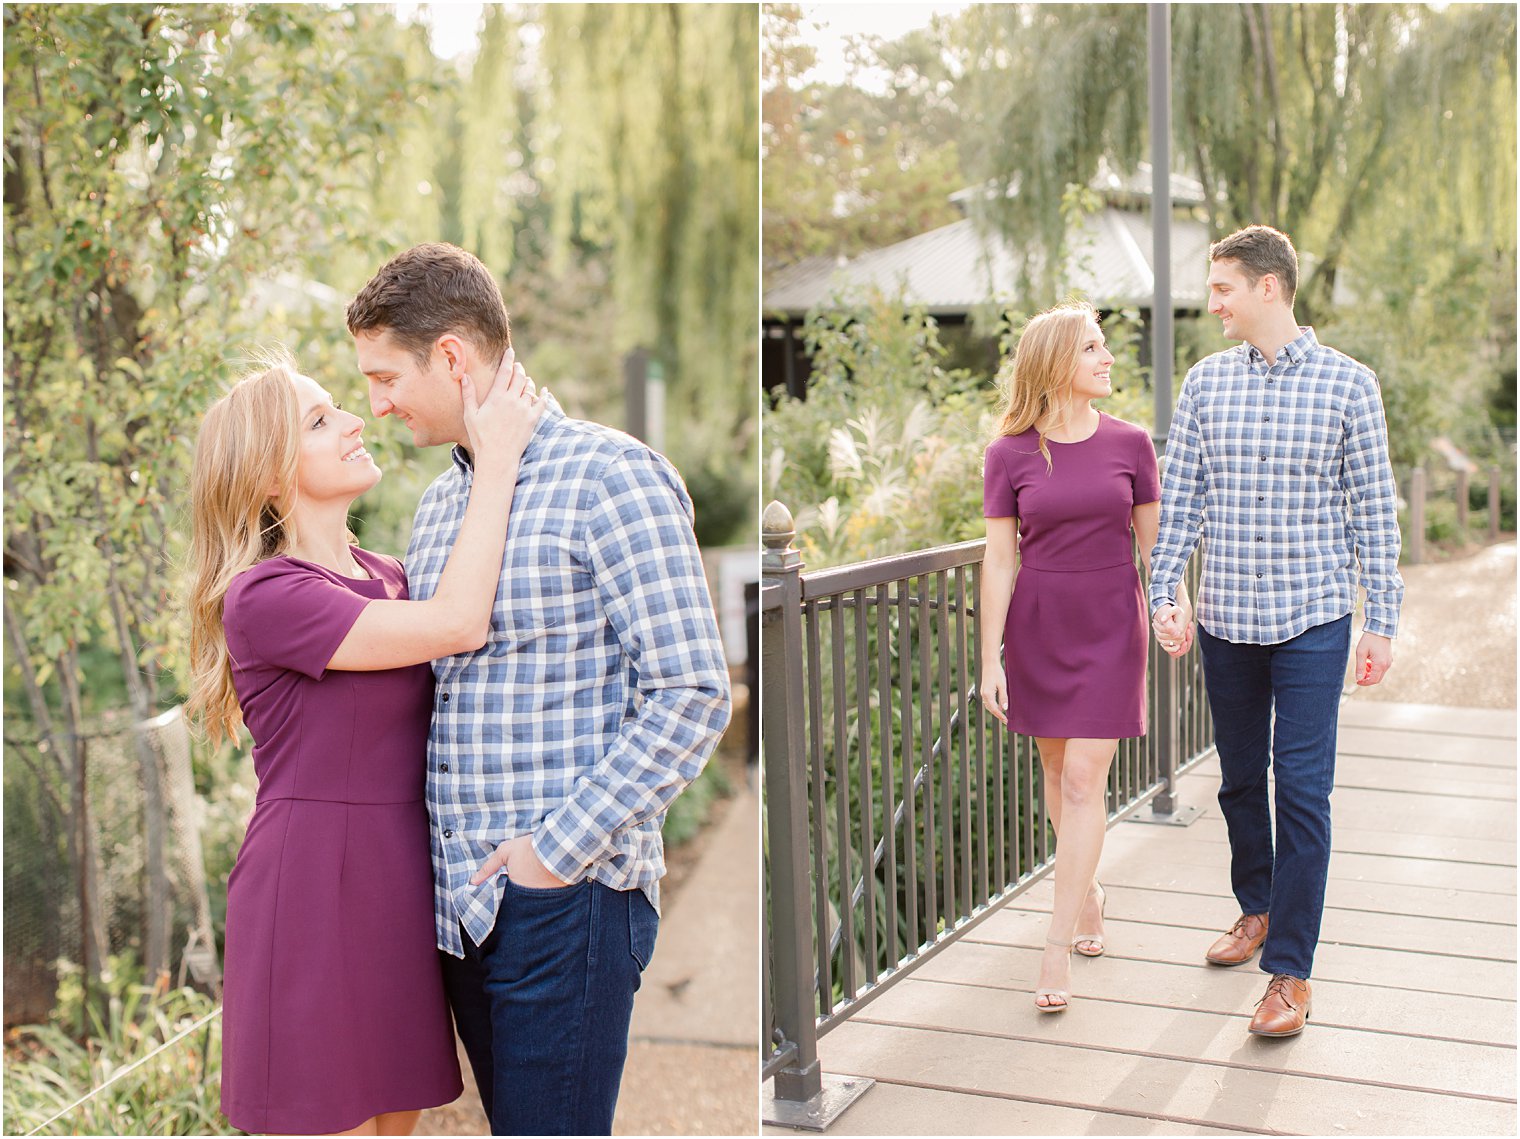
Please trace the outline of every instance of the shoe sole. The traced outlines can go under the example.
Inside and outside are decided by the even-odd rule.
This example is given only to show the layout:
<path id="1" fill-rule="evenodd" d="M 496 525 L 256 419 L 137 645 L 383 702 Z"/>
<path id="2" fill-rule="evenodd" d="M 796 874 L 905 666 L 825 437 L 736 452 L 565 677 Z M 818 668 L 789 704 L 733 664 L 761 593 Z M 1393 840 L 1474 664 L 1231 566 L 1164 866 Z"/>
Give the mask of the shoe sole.
<path id="1" fill-rule="evenodd" d="M 1301 1033 L 1307 1025 L 1309 1018 L 1309 1014 L 1312 1009 L 1312 1005 L 1310 1009 L 1306 1009 L 1304 1022 L 1297 1027 L 1286 1031 L 1270 1031 L 1253 1028 L 1248 1029 L 1248 1033 L 1269 1038 L 1285 1038 L 1295 1036 Z"/>
<path id="2" fill-rule="evenodd" d="M 1233 960 L 1225 960 L 1206 955 L 1205 959 L 1207 963 L 1221 967 L 1234 967 L 1246 964 L 1253 960 L 1256 956 L 1259 950 L 1253 950 L 1251 954 L 1244 958 Z"/>

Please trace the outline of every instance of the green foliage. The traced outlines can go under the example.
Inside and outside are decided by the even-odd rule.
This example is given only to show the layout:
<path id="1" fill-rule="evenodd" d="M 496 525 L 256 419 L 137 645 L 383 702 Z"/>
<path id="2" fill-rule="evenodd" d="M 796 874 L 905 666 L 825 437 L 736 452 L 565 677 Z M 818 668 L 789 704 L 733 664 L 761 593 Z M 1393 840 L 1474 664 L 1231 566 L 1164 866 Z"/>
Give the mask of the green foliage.
<path id="1" fill-rule="evenodd" d="M 756 13 L 729 6 L 487 7 L 475 58 L 453 63 L 433 57 L 424 25 L 403 23 L 386 5 L 75 5 L 6 5 L 5 276 L 6 709 L 44 737 L 38 753 L 60 787 L 73 786 L 81 727 L 96 711 L 126 703 L 140 719 L 183 695 L 184 622 L 176 595 L 185 556 L 190 451 L 201 413 L 262 344 L 285 343 L 309 373 L 353 409 L 367 405 L 343 323 L 343 306 L 386 257 L 417 241 L 451 239 L 478 253 L 498 273 L 530 371 L 575 414 L 621 422 L 621 352 L 639 342 L 667 355 L 672 458 L 690 474 L 710 540 L 729 540 L 753 521 L 756 212 L 758 189 L 755 94 Z M 397 424 L 372 425 L 366 438 L 386 477 L 356 508 L 353 527 L 373 549 L 401 553 L 420 491 L 449 461 L 442 449 L 422 454 Z M 206 846 L 214 907 L 247 811 L 248 768 L 198 751 L 196 775 L 210 801 Z"/>
<path id="2" fill-rule="evenodd" d="M 211 1013 L 215 1006 L 209 997 L 192 989 L 156 990 L 137 982 L 135 965 L 127 959 L 113 958 L 102 976 L 107 991 L 104 1002 L 84 1005 L 79 970 L 71 969 L 62 974 L 57 1011 L 47 1024 L 18 1028 L 7 1035 L 4 1101 L 8 1133 L 25 1134 L 93 1089 L 103 1089 L 40 1133 L 66 1135 L 240 1135 L 219 1113 L 221 1018 L 212 1020 L 106 1088 L 106 1081 Z M 74 1032 L 83 1017 L 89 1032 L 82 1044 Z"/>
<path id="3" fill-rule="evenodd" d="M 982 537 L 982 455 L 993 438 L 1004 398 L 999 377 L 963 368 L 947 368 L 939 326 L 922 311 L 904 307 L 901 298 L 877 293 L 856 307 L 824 309 L 811 314 L 803 330 L 815 365 L 805 401 L 784 398 L 764 413 L 764 428 L 768 444 L 766 495 L 792 510 L 798 534 L 795 544 L 811 569 Z M 1136 312 L 1113 313 L 1104 327 L 1114 356 L 1114 394 L 1099 405 L 1104 412 L 1149 427 L 1153 422 L 1152 396 L 1144 385 L 1138 355 L 1142 330 Z M 1009 358 L 1027 317 L 1010 310 L 997 319 L 1001 357 Z"/>
<path id="4" fill-rule="evenodd" d="M 859 306 L 812 313 L 803 330 L 815 363 L 806 401 L 785 399 L 765 413 L 764 429 L 771 448 L 767 463 L 766 498 L 780 500 L 793 512 L 804 561 L 812 568 L 980 536 L 981 455 L 992 435 L 993 392 L 966 370 L 944 370 L 936 325 L 923 311 L 904 311 L 901 299 L 877 294 Z"/>
<path id="5" fill-rule="evenodd" d="M 754 68 L 758 50 L 758 14 L 752 7 L 719 5 L 562 5 L 542 9 L 546 110 L 559 125 L 543 146 L 554 167 L 554 233 L 609 247 L 615 318 L 607 347 L 620 352 L 644 344 L 665 364 L 671 407 L 685 407 L 695 431 L 672 433 L 678 465 L 692 465 L 754 453 L 753 394 L 758 373 L 755 251 L 758 245 L 758 131 Z"/>
<path id="6" fill-rule="evenodd" d="M 732 783 L 716 755 L 704 768 L 702 772 L 673 802 L 666 816 L 662 831 L 663 840 L 667 846 L 674 847 L 688 842 L 699 833 L 717 803 L 732 794 Z"/>
<path id="7" fill-rule="evenodd" d="M 337 182 L 312 176 L 312 168 L 363 168 L 368 137 L 378 133 L 402 92 L 377 59 L 346 60 L 336 47 L 353 33 L 354 14 L 315 9 L 65 7 L 46 5 L 6 8 L 6 72 L 24 82 L 9 83 L 6 146 L 6 362 L 7 616 L 14 638 L 23 638 L 40 686 L 62 669 L 65 685 L 78 682 L 80 646 L 102 643 L 118 654 L 135 711 L 146 716 L 159 704 L 158 675 L 178 651 L 179 628 L 167 595 L 170 562 L 178 545 L 188 445 L 198 413 L 213 392 L 220 354 L 261 269 L 303 251 L 319 252 L 345 201 Z"/>
<path id="8" fill-rule="evenodd" d="M 885 66 L 897 79 L 887 96 L 871 96 L 850 86 L 802 85 L 801 74 L 814 64 L 814 53 L 801 40 L 804 25 L 800 7 L 790 4 L 764 5 L 765 37 L 762 71 L 764 252 L 767 265 L 786 265 L 814 255 L 849 255 L 921 233 L 960 218 L 948 197 L 962 185 L 955 131 L 959 112 L 946 96 L 950 77 L 933 36 L 923 31 L 891 43 L 870 36 L 864 56 Z"/>
<path id="9" fill-rule="evenodd" d="M 1433 436 L 1450 435 L 1483 404 L 1493 374 L 1499 328 L 1473 322 L 1472 315 L 1488 308 L 1490 291 L 1513 287 L 1512 260 L 1507 284 L 1504 263 L 1462 247 L 1433 250 L 1407 231 L 1381 247 L 1369 248 L 1362 256 L 1378 295 L 1378 305 L 1346 306 L 1317 331 L 1323 340 L 1377 371 L 1390 431 L 1390 448 L 1395 464 L 1412 464 L 1422 459 Z"/>
<path id="10" fill-rule="evenodd" d="M 963 80 L 956 86 L 969 123 L 975 124 L 962 141 L 963 169 L 969 184 L 991 189 L 971 199 L 972 214 L 990 228 L 1012 236 L 1025 291 L 1035 296 L 1059 290 L 1058 270 L 1068 230 L 1064 200 L 1069 188 L 1089 186 L 1104 156 L 1128 171 L 1142 158 L 1141 144 L 1146 121 L 1145 8 L 1130 4 L 1085 5 L 978 5 L 947 28 L 947 47 L 956 57 Z"/>
<path id="11" fill-rule="evenodd" d="M 1262 6 L 1178 5 L 1172 9 L 1173 142 L 1177 169 L 1190 169 L 1211 193 L 1204 209 L 1216 236 L 1257 221 L 1282 228 L 1309 255 L 1300 292 L 1301 314 L 1313 319 L 1330 305 L 1337 271 L 1357 269 L 1356 251 L 1378 244 L 1381 235 L 1418 231 L 1429 250 L 1450 242 L 1513 249 L 1515 213 L 1515 13 L 1508 5 L 1466 5 L 1437 12 L 1416 4 L 1362 5 L 1285 4 Z M 1067 185 L 1089 185 L 1101 159 L 1132 172 L 1147 142 L 1147 27 L 1145 10 L 1133 5 L 1020 6 L 986 5 L 974 7 L 947 27 L 945 42 L 964 76 L 955 93 L 970 126 L 960 146 L 968 182 L 1013 188 L 973 204 L 990 226 L 1015 238 L 1029 272 L 1050 288 L 1067 233 L 1059 206 Z"/>

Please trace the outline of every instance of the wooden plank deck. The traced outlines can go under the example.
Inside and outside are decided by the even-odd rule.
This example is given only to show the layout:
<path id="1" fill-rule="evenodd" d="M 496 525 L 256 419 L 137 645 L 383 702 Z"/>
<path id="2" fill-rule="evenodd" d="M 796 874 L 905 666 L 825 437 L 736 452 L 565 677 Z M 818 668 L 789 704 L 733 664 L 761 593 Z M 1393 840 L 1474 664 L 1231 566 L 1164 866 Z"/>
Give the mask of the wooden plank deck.
<path id="1" fill-rule="evenodd" d="M 1047 878 L 820 1041 L 824 1071 L 878 1082 L 829 1129 L 833 1134 L 1124 1134 L 1515 1135 L 1516 1124 L 1516 712 L 1357 702 L 1353 697 L 1342 710 L 1330 875 L 1310 1026 L 1297 1038 L 1266 1041 L 1244 1031 L 1266 979 L 1253 964 L 1233 970 L 1206 966 L 1201 954 L 1238 913 L 1228 885 L 1228 845 L 1216 802 L 1217 766 L 1206 762 L 1179 783 L 1182 803 L 1206 808 L 1204 817 L 1185 829 L 1122 822 L 1108 836 L 1099 874 L 1109 889 L 1107 957 L 1073 960 L 1073 1008 L 1055 1017 L 1035 1013 L 1031 994 L 1053 888 Z"/>

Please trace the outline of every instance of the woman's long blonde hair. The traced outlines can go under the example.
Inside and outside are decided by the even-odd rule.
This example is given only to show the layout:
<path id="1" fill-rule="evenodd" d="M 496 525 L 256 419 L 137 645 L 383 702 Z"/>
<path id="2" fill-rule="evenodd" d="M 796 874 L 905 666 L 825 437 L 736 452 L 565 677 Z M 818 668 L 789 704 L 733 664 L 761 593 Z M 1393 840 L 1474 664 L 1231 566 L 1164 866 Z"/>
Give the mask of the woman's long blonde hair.
<path id="1" fill-rule="evenodd" d="M 998 384 L 1004 395 L 1004 404 L 997 430 L 998 436 L 1018 435 L 1046 419 L 1063 401 L 1076 369 L 1089 320 L 1098 321 L 1098 312 L 1087 302 L 1068 301 L 1035 315 L 1025 325 L 1012 356 L 999 369 Z M 1050 469 L 1052 462 L 1044 433 L 1039 433 L 1038 446 Z"/>
<path id="2" fill-rule="evenodd" d="M 242 378 L 208 410 L 198 436 L 192 470 L 191 582 L 188 591 L 190 670 L 189 714 L 203 726 L 213 743 L 236 738 L 243 721 L 233 684 L 231 664 L 223 623 L 223 603 L 230 584 L 238 574 L 261 561 L 289 551 L 293 537 L 290 523 L 299 459 L 299 402 L 292 378 L 298 373 L 289 355 L 271 354 L 261 361 L 260 369 Z"/>

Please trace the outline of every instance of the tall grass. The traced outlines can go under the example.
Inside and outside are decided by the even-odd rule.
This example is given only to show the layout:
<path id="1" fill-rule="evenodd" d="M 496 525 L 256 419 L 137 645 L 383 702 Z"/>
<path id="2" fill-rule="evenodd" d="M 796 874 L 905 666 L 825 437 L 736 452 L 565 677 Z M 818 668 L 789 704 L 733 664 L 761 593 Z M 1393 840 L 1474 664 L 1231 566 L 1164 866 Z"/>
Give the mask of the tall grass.
<path id="1" fill-rule="evenodd" d="M 111 1084 L 107 1082 L 213 1012 L 215 1005 L 209 996 L 189 988 L 171 989 L 141 984 L 131 961 L 113 957 L 103 977 L 103 990 L 85 1005 L 77 967 L 63 966 L 57 1006 L 46 1024 L 16 1028 L 7 1033 L 5 1052 L 4 1110 L 6 1133 L 27 1135 L 89 1092 L 95 1093 L 38 1132 L 59 1135 L 240 1135 L 219 1112 L 221 1036 L 219 1015 Z M 75 1031 L 80 1023 L 88 1024 L 88 1035 L 82 1042 Z"/>

